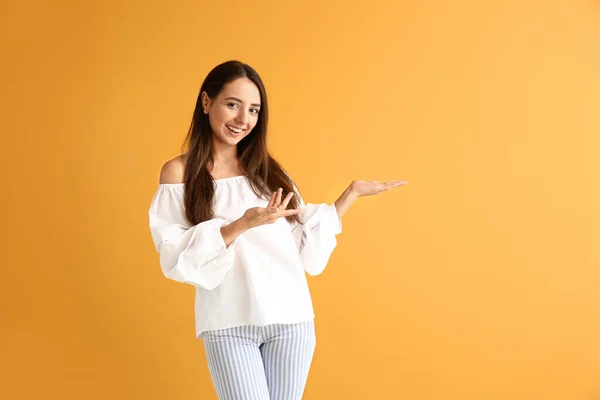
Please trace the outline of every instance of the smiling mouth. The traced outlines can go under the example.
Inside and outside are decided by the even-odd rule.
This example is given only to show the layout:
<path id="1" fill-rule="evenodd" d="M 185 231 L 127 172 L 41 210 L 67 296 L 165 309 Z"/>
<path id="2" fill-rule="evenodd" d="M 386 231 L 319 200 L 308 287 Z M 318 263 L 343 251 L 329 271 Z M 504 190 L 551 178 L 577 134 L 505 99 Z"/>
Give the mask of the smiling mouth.
<path id="1" fill-rule="evenodd" d="M 225 126 L 235 135 L 239 135 L 241 134 L 246 130 L 239 128 L 233 127 L 228 125 Z"/>

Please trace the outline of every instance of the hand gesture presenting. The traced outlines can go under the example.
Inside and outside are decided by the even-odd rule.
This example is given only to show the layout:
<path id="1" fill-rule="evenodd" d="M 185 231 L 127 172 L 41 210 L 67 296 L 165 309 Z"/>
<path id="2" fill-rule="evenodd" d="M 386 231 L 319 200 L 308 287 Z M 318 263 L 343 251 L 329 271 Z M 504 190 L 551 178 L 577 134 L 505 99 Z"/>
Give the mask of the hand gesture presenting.
<path id="1" fill-rule="evenodd" d="M 351 205 L 358 197 L 365 196 L 375 195 L 394 188 L 402 186 L 408 183 L 407 181 L 399 181 L 397 180 L 380 183 L 373 180 L 369 181 L 359 180 L 354 180 L 336 201 L 335 204 L 336 210 L 340 218 L 344 215 Z"/>
<path id="2" fill-rule="evenodd" d="M 282 188 L 280 188 L 274 192 L 267 207 L 256 207 L 246 210 L 243 217 L 246 221 L 249 228 L 265 224 L 272 224 L 279 218 L 302 213 L 305 210 L 297 209 L 286 210 L 288 204 L 295 192 L 288 193 L 282 201 Z"/>
<path id="3" fill-rule="evenodd" d="M 408 183 L 407 181 L 398 181 L 398 180 L 379 183 L 378 181 L 370 180 L 372 181 L 356 180 L 351 183 L 351 189 L 358 197 L 363 196 L 375 195 L 393 188 L 399 187 L 404 185 Z"/>

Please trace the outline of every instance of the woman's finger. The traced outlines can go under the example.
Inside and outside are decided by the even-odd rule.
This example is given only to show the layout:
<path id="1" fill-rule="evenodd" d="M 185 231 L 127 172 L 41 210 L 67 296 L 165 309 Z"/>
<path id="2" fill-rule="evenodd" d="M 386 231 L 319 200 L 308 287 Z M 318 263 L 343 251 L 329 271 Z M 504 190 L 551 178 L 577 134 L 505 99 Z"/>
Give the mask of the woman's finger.
<path id="1" fill-rule="evenodd" d="M 278 207 L 280 206 L 282 199 L 282 188 L 280 188 L 277 190 L 276 201 L 275 205 Z"/>
<path id="2" fill-rule="evenodd" d="M 286 196 L 282 202 L 280 206 L 281 210 L 282 209 L 286 210 L 289 203 L 294 194 L 294 192 L 289 192 Z"/>
<path id="3" fill-rule="evenodd" d="M 276 197 L 276 192 L 273 192 L 271 196 L 271 198 L 267 207 L 271 207 L 274 206 L 274 201 Z"/>
<path id="4" fill-rule="evenodd" d="M 304 210 L 302 209 L 291 209 L 287 210 L 280 210 L 278 214 L 278 217 L 284 217 L 292 215 L 300 214 L 304 212 Z"/>
<path id="5" fill-rule="evenodd" d="M 390 181 L 389 184 L 393 187 L 401 186 L 408 183 L 406 182 L 408 181 L 401 181 L 395 180 L 397 181 Z"/>
<path id="6" fill-rule="evenodd" d="M 397 187 L 402 186 L 408 182 L 404 181 L 390 181 L 385 183 L 386 189 L 387 190 Z"/>

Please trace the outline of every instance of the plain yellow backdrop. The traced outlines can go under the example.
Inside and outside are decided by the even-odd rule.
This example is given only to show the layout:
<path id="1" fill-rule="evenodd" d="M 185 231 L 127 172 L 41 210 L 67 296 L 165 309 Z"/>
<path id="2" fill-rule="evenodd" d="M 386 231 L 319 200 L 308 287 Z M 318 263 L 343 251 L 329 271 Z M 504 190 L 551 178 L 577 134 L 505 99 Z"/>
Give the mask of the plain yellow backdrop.
<path id="1" fill-rule="evenodd" d="M 0 397 L 7 399 L 215 399 L 201 341 L 194 338 L 194 288 L 163 278 L 149 232 L 147 212 L 163 162 L 179 154 L 203 78 L 217 63 L 236 58 L 255 67 L 266 83 L 271 109 L 269 150 L 290 171 L 308 202 L 333 202 L 353 179 L 408 180 L 408 185 L 377 196 L 359 199 L 344 217 L 343 233 L 323 275 L 308 278 L 316 311 L 317 347 L 304 399 L 517 400 L 600 400 L 600 185 L 598 180 L 600 137 L 600 2 L 579 0 L 427 1 L 160 1 L 44 2 L 3 2 L 0 13 L 1 62 L 3 271 L 1 282 Z"/>

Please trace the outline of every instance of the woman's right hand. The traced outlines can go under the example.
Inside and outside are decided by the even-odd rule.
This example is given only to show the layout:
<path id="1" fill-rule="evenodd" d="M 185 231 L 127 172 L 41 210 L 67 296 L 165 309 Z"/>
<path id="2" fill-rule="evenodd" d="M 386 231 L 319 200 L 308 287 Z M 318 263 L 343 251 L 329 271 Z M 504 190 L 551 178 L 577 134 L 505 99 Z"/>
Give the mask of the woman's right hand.
<path id="1" fill-rule="evenodd" d="M 247 209 L 243 216 L 247 224 L 250 228 L 266 224 L 273 224 L 278 218 L 293 215 L 301 214 L 304 210 L 300 209 L 292 209 L 288 210 L 286 209 L 289 202 L 294 194 L 294 192 L 289 192 L 282 201 L 282 188 L 280 188 L 274 192 L 267 207 L 255 207 Z"/>

